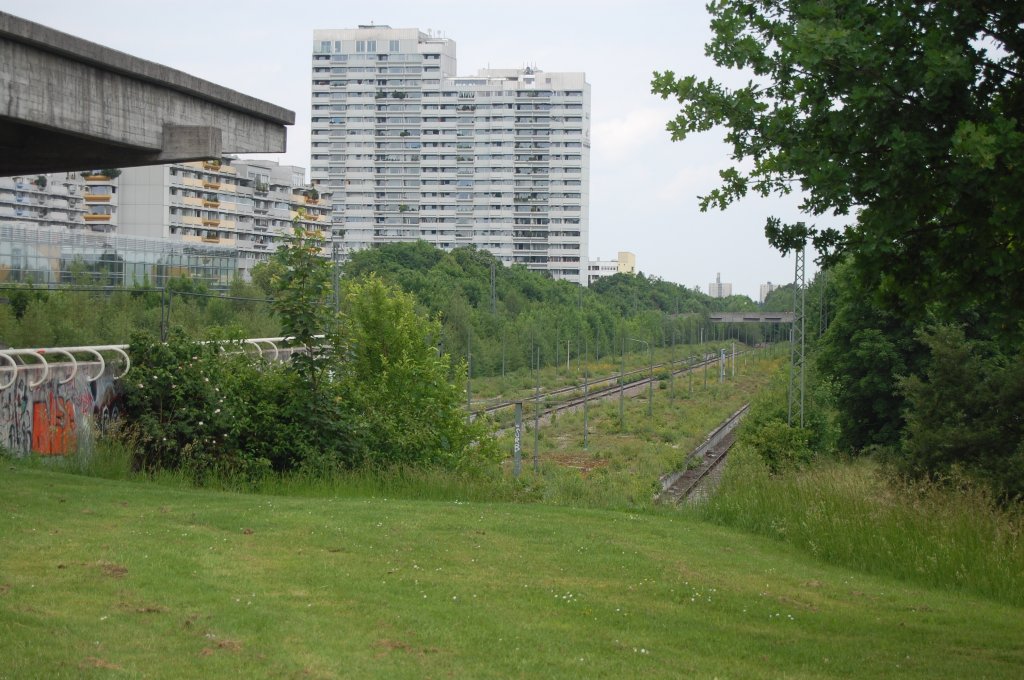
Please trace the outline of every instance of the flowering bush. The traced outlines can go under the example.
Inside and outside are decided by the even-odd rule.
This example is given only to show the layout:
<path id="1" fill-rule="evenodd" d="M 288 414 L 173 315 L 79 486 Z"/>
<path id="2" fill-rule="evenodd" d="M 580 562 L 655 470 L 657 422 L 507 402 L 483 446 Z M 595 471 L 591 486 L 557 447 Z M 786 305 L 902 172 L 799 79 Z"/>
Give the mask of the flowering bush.
<path id="1" fill-rule="evenodd" d="M 298 350 L 287 363 L 267 362 L 229 344 L 199 344 L 176 332 L 166 345 L 139 335 L 132 340 L 133 379 L 124 392 L 129 430 L 137 449 L 134 464 L 136 470 L 181 469 L 200 484 L 211 475 L 252 480 L 269 471 L 302 470 L 316 474 L 365 465 L 430 464 L 453 468 L 497 461 L 498 449 L 484 420 L 468 422 L 462 407 L 465 364 L 455 364 L 431 344 L 440 332 L 439 321 L 417 314 L 414 297 L 375 278 L 346 282 L 342 313 L 336 313 L 326 297 L 330 290 L 323 268 L 330 265 L 318 257 L 304 234 L 298 231 L 299 247 L 283 252 L 280 273 L 274 277 L 275 299 L 286 332 L 298 343 Z"/>

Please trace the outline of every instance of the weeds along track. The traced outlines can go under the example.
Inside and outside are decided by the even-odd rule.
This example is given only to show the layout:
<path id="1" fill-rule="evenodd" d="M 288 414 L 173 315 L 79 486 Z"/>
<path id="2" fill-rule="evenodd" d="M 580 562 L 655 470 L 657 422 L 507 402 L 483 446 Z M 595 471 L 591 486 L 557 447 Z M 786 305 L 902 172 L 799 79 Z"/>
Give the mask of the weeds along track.
<path id="1" fill-rule="evenodd" d="M 736 438 L 736 428 L 749 409 L 749 404 L 746 404 L 710 433 L 703 443 L 686 457 L 683 469 L 665 476 L 661 478 L 662 491 L 655 496 L 655 502 L 666 504 L 677 504 L 687 499 L 701 488 L 703 482 L 719 470 Z"/>
<path id="2" fill-rule="evenodd" d="M 653 364 L 653 371 L 657 374 L 650 378 L 651 366 L 594 380 L 586 385 L 578 384 L 552 390 L 519 400 L 526 406 L 540 404 L 539 417 L 543 421 L 552 415 L 564 412 L 571 412 L 582 406 L 585 401 L 597 401 L 618 396 L 620 391 L 620 375 L 625 382 L 621 387 L 625 396 L 632 396 L 639 393 L 653 382 L 655 384 L 666 378 L 658 372 L 670 367 L 671 376 L 679 376 L 704 368 L 718 365 L 720 361 L 719 355 L 709 354 L 704 360 L 682 366 L 680 362 Z M 517 401 L 505 401 L 477 411 L 473 415 L 485 414 L 493 417 L 513 408 Z M 511 424 L 502 422 L 502 429 Z M 740 357 L 744 352 L 737 352 L 735 356 Z"/>

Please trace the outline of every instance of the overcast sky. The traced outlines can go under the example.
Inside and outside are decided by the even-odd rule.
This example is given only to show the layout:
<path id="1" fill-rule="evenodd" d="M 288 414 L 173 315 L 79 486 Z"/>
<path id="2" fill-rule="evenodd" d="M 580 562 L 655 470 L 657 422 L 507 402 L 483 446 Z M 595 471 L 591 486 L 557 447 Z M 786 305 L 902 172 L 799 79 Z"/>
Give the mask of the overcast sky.
<path id="1" fill-rule="evenodd" d="M 335 2 L 281 1 L 106 0 L 98 2 L 53 0 L 2 0 L 2 11 L 168 66 L 295 111 L 296 123 L 288 132 L 288 152 L 274 157 L 280 162 L 309 168 L 309 148 L 312 30 L 350 27 L 372 23 L 439 31 L 456 42 L 459 75 L 472 75 L 480 68 L 534 67 L 551 71 L 584 71 L 592 88 L 590 258 L 614 259 L 619 249 L 635 252 L 640 271 L 705 291 L 719 271 L 723 282 L 733 282 L 733 292 L 757 299 L 760 282 L 786 283 L 793 279 L 793 258 L 783 258 L 767 244 L 762 230 L 767 215 L 795 218 L 797 199 L 748 199 L 724 212 L 700 213 L 697 197 L 717 185 L 717 172 L 731 163 L 719 129 L 682 142 L 672 142 L 664 126 L 678 108 L 649 93 L 652 72 L 660 69 L 736 82 L 737 76 L 717 71 L 702 49 L 710 34 L 703 0 L 646 1 L 560 0 L 491 3 L 447 0 Z M 808 277 L 814 268 L 808 256 Z"/>

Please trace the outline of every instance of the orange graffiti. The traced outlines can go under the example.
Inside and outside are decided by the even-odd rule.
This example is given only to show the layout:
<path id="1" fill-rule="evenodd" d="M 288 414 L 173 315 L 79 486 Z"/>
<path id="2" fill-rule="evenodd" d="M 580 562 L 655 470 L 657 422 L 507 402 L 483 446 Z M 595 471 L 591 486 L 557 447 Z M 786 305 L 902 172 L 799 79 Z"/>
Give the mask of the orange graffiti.
<path id="1" fill-rule="evenodd" d="M 32 450 L 42 455 L 65 455 L 74 449 L 76 427 L 75 410 L 72 400 L 50 394 L 46 401 L 38 401 L 33 404 Z"/>

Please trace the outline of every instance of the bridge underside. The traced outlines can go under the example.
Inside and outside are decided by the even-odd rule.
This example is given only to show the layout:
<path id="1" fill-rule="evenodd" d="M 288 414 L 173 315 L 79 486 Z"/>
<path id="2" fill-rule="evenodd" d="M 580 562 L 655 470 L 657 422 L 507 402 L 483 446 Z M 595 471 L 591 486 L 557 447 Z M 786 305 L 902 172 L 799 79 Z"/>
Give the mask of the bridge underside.
<path id="1" fill-rule="evenodd" d="M 286 126 L 295 123 L 293 112 L 182 73 L 0 12 L 0 176 L 35 173 L 127 167 L 220 157 L 221 153 L 261 153 L 286 151 Z"/>

